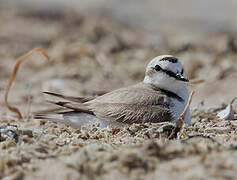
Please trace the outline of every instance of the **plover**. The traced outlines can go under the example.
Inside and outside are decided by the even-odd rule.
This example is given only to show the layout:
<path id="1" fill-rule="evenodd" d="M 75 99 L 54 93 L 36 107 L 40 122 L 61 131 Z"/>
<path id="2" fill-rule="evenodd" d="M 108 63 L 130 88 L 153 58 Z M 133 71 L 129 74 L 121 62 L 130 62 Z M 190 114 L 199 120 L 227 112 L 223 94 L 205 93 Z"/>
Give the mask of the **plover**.
<path id="1" fill-rule="evenodd" d="M 49 92 L 45 92 L 46 94 L 58 97 L 65 100 L 52 103 L 62 107 L 63 112 L 57 112 L 54 114 L 39 114 L 34 117 L 38 119 L 49 119 L 65 123 L 74 127 L 80 127 L 86 125 L 86 126 L 96 122 L 103 128 L 109 126 L 120 126 L 124 124 L 138 123 L 153 122 L 151 123 L 166 122 L 176 122 L 183 111 L 188 101 L 189 93 L 187 86 L 188 80 L 184 73 L 183 65 L 180 60 L 170 55 L 164 55 L 156 57 L 149 62 L 146 68 L 144 81 L 125 88 L 118 89 L 97 97 L 92 98 L 82 97 L 71 97 Z M 191 125 L 190 114 L 189 109 L 184 120 L 186 124 Z"/>

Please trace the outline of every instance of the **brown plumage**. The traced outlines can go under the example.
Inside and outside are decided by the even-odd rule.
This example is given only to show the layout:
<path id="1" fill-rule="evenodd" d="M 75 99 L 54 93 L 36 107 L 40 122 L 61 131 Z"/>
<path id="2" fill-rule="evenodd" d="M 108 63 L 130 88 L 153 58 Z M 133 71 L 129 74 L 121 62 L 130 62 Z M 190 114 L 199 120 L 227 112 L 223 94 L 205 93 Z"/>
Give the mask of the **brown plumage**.
<path id="1" fill-rule="evenodd" d="M 132 123 L 152 122 L 154 123 L 168 121 L 172 121 L 173 117 L 172 113 L 169 107 L 172 106 L 171 101 L 167 94 L 161 91 L 153 86 L 149 84 L 144 83 L 140 83 L 135 85 L 124 88 L 119 89 L 94 98 L 70 97 L 48 92 L 44 92 L 47 94 L 58 97 L 69 101 L 61 102 L 52 102 L 55 104 L 78 113 L 82 112 L 92 114 L 101 119 L 108 121 L 118 122 L 131 124 Z"/>

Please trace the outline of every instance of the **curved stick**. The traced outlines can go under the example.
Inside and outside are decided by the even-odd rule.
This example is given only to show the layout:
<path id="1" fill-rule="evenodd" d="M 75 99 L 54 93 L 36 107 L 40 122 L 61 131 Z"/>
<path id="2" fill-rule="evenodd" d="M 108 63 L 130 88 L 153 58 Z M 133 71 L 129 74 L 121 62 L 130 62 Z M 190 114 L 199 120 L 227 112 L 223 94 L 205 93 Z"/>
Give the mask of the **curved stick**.
<path id="1" fill-rule="evenodd" d="M 50 60 L 50 58 L 47 54 L 45 50 L 40 48 L 35 48 L 17 59 L 11 75 L 9 79 L 5 94 L 4 98 L 6 106 L 7 106 L 9 110 L 17 114 L 18 118 L 18 120 L 22 119 L 22 116 L 18 108 L 11 106 L 8 104 L 8 95 L 13 82 L 15 78 L 18 71 L 18 69 L 20 65 L 23 61 L 34 53 L 36 52 L 40 52 L 44 57 L 46 57 L 47 60 Z"/>

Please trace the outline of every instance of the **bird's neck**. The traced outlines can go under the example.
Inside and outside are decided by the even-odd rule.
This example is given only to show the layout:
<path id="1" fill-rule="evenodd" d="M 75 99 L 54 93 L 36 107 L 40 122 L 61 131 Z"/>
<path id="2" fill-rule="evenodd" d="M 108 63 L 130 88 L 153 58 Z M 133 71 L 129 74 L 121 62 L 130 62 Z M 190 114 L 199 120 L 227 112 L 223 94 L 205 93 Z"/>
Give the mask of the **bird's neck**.
<path id="1" fill-rule="evenodd" d="M 189 95 L 189 90 L 188 92 L 187 85 L 185 84 L 175 84 L 172 82 L 167 81 L 163 81 L 159 83 L 153 83 L 155 82 L 151 80 L 153 79 L 147 78 L 145 76 L 143 83 L 148 84 L 149 84 L 154 87 L 158 89 L 160 89 L 164 91 L 170 92 L 170 94 L 171 96 L 173 93 L 174 97 L 176 95 L 184 100 L 185 104 L 187 100 Z"/>

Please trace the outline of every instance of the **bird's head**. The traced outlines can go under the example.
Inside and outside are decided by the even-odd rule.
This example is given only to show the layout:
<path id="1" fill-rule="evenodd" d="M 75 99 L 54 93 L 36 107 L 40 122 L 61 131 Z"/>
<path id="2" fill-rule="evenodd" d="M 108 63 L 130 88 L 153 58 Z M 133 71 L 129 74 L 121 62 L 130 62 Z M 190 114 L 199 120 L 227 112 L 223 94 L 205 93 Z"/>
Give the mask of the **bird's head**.
<path id="1" fill-rule="evenodd" d="M 187 78 L 184 73 L 183 65 L 180 60 L 170 55 L 161 55 L 163 56 L 158 56 L 151 60 L 148 65 L 147 65 L 145 74 L 144 83 L 148 83 L 153 85 L 159 88 L 161 88 L 172 91 L 177 91 L 187 86 L 188 79 Z"/>

